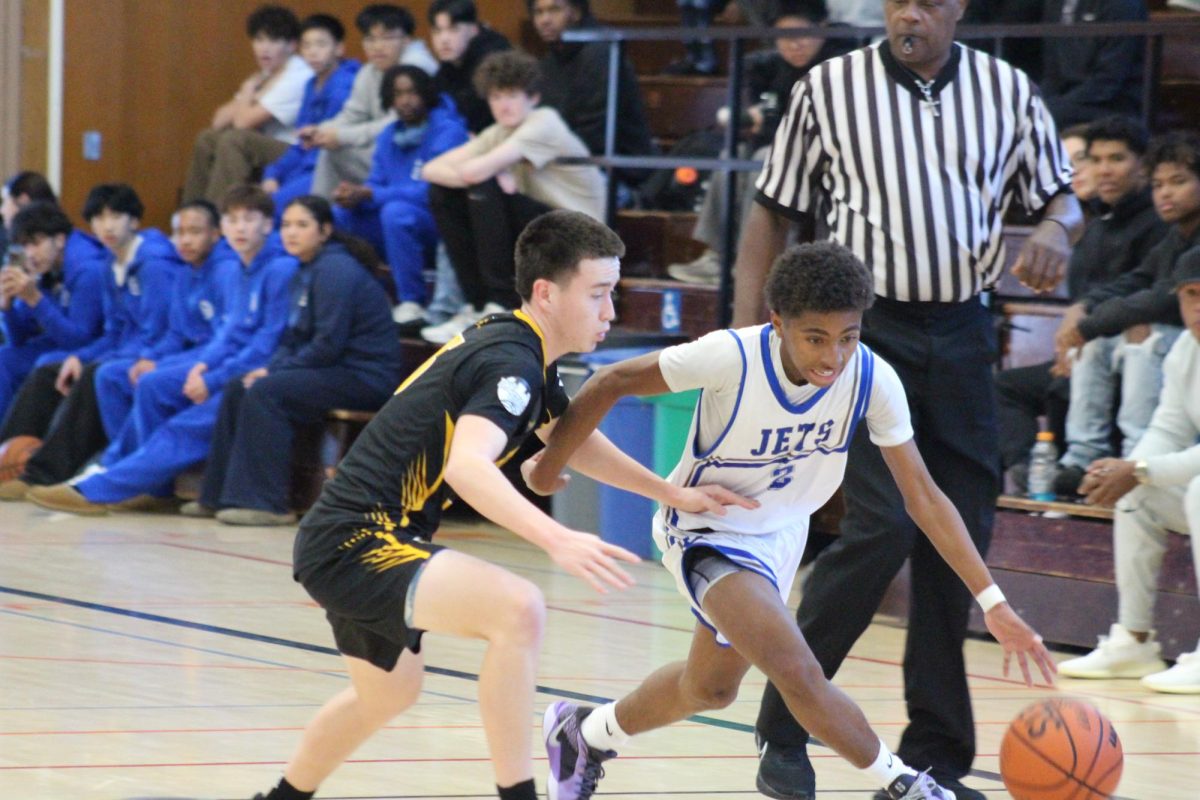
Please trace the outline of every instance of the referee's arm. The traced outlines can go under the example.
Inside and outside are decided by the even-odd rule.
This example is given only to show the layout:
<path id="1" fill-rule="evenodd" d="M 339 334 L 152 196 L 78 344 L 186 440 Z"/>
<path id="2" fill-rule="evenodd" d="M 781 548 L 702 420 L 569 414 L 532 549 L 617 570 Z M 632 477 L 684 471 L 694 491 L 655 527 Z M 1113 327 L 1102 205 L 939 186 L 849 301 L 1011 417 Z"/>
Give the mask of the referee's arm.
<path id="1" fill-rule="evenodd" d="M 763 296 L 763 288 L 770 268 L 774 260 L 783 250 L 791 220 L 775 210 L 771 209 L 759 202 L 753 202 L 750 206 L 741 234 L 735 269 L 735 291 L 732 326 L 736 328 L 758 324 L 766 319 Z"/>

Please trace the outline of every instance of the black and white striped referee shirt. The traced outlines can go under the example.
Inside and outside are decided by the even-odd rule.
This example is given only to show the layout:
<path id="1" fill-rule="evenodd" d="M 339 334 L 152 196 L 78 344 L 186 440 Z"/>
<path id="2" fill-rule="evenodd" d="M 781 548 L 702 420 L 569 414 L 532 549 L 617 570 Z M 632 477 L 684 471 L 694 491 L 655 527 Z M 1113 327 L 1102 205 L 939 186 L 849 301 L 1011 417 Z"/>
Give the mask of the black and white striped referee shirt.
<path id="1" fill-rule="evenodd" d="M 1030 213 L 1038 211 L 1055 195 L 1070 189 L 1071 167 L 1053 121 L 1030 79 L 1021 71 L 985 53 L 954 43 L 947 64 L 928 85 L 896 61 L 884 41 L 820 64 L 798 81 L 757 184 L 759 203 L 786 215 L 823 213 L 830 238 L 848 247 L 874 271 L 876 294 L 902 301 L 964 301 L 994 283 L 1004 265 L 1002 219 L 1014 195 Z"/>

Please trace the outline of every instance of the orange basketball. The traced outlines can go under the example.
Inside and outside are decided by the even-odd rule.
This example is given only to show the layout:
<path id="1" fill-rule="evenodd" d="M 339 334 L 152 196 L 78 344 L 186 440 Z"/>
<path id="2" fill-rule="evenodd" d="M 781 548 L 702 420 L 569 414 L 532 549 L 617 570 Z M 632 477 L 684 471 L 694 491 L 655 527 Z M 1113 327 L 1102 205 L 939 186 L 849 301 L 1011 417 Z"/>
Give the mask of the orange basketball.
<path id="1" fill-rule="evenodd" d="M 1015 800 L 1106 800 L 1116 790 L 1123 768 L 1123 749 L 1119 738 L 1110 721 L 1090 704 L 1077 700 L 1055 698 L 1037 702 L 1025 708 L 1009 727 L 1000 746 L 1000 771 L 1006 787 Z"/>
<path id="2" fill-rule="evenodd" d="M 16 436 L 0 445 L 0 482 L 14 480 L 20 476 L 26 464 L 34 452 L 40 447 L 42 442 L 39 438 L 31 436 Z"/>

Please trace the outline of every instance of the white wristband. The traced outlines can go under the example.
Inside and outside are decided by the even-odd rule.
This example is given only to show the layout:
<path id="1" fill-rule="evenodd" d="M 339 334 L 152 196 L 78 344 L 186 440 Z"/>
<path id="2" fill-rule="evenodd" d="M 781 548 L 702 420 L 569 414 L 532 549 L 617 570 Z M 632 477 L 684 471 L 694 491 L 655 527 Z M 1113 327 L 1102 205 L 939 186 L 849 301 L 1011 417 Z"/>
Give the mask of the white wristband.
<path id="1" fill-rule="evenodd" d="M 975 596 L 976 600 L 985 614 L 997 605 L 1006 601 L 1004 594 L 996 584 L 991 584 Z"/>

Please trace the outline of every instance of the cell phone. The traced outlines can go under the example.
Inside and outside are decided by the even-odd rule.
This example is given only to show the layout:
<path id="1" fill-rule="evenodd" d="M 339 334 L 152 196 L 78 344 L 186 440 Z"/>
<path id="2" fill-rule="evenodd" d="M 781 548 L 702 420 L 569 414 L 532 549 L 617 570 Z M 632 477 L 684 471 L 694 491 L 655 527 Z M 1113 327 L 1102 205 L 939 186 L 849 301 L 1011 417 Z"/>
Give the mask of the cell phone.
<path id="1" fill-rule="evenodd" d="M 24 247 L 18 244 L 10 244 L 7 249 L 4 264 L 7 267 L 13 267 L 19 269 L 24 272 L 27 272 Z"/>

